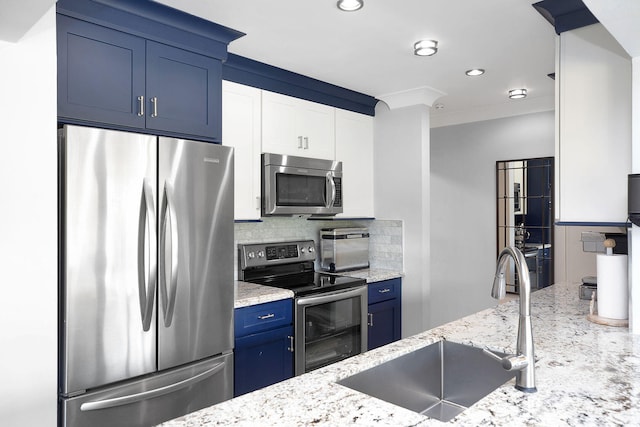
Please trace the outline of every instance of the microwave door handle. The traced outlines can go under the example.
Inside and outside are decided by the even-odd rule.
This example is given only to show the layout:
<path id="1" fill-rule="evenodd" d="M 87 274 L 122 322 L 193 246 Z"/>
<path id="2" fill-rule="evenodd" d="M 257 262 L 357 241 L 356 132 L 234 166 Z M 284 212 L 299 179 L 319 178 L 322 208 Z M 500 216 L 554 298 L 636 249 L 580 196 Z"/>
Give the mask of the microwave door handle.
<path id="1" fill-rule="evenodd" d="M 331 208 L 334 206 L 336 195 L 336 185 L 334 180 L 333 175 L 330 171 L 326 175 L 327 189 L 326 208 Z M 330 193 L 330 198 L 329 196 Z"/>

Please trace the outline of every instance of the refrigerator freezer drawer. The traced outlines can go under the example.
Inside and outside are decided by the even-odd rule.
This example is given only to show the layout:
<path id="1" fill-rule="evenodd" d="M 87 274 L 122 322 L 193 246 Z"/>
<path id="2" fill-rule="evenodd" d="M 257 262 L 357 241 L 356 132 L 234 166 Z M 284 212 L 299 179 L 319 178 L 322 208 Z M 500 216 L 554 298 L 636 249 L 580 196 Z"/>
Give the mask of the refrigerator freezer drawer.
<path id="1" fill-rule="evenodd" d="M 124 425 L 134 427 L 151 426 L 218 403 L 233 397 L 233 354 L 229 353 L 179 368 L 163 372 L 153 376 L 120 384 L 112 387 L 61 400 L 61 425 L 65 427 L 78 427 L 82 426 L 103 427 Z"/>

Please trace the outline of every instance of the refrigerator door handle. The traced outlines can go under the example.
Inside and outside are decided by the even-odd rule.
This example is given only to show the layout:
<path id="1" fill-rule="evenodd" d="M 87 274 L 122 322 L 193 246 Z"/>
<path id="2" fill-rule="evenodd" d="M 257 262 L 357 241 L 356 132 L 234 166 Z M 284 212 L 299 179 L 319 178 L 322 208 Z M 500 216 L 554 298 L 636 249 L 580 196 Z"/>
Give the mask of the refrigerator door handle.
<path id="1" fill-rule="evenodd" d="M 165 182 L 164 187 L 164 195 L 162 204 L 161 215 L 160 250 L 160 254 L 159 259 L 161 260 L 160 277 L 160 292 L 164 315 L 164 321 L 165 327 L 171 326 L 175 304 L 177 289 L 178 259 L 178 240 L 177 221 L 173 195 L 173 189 L 170 183 Z M 170 228 L 170 244 L 168 256 L 170 257 L 170 274 L 169 287 L 167 287 L 166 269 L 164 265 L 167 256 L 166 237 L 167 224 Z"/>
<path id="2" fill-rule="evenodd" d="M 156 248 L 155 204 L 153 200 L 152 189 L 145 178 L 142 186 L 138 232 L 138 277 L 139 299 L 143 329 L 145 332 L 150 330 L 155 299 L 157 272 L 157 263 L 155 255 L 150 253 L 146 258 L 147 250 L 152 251 Z M 145 272 L 145 267 L 148 262 L 148 267 Z"/>
<path id="3" fill-rule="evenodd" d="M 155 389 L 139 393 L 113 398 L 97 401 L 83 403 L 80 407 L 80 411 L 91 411 L 121 406 L 150 399 L 171 393 L 176 391 L 193 385 L 223 370 L 225 366 L 225 362 L 220 362 L 213 367 L 199 374 L 176 383 Z"/>

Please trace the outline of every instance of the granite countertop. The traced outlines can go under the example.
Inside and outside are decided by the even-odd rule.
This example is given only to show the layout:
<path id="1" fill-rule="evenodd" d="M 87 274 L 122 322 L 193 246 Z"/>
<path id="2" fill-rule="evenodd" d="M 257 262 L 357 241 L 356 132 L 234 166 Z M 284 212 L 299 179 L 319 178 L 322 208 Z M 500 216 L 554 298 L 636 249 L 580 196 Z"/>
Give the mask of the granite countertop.
<path id="1" fill-rule="evenodd" d="M 532 318 L 536 359 L 536 377 L 537 393 L 528 394 L 516 391 L 511 380 L 452 420 L 450 424 L 463 426 L 542 425 L 640 425 L 640 337 L 629 334 L 628 329 L 595 324 L 585 320 L 590 302 L 578 299 L 578 284 L 555 284 L 532 294 Z M 183 427 L 229 425 L 305 426 L 310 425 L 422 426 L 441 425 L 441 422 L 335 384 L 339 380 L 442 339 L 513 353 L 515 349 L 517 329 L 518 301 L 514 300 L 340 362 L 164 423 L 163 427 Z"/>
<path id="2" fill-rule="evenodd" d="M 234 285 L 236 287 L 235 302 L 234 308 L 240 308 L 284 299 L 293 298 L 294 294 L 291 290 L 266 286 L 242 281 L 236 281 Z"/>

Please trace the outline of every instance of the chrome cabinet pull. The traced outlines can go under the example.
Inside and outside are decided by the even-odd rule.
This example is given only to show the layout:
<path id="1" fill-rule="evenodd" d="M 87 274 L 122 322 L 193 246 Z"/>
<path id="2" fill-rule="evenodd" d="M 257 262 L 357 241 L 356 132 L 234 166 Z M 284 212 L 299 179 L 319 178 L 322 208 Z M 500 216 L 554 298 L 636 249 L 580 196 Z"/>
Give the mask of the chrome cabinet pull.
<path id="1" fill-rule="evenodd" d="M 294 337 L 292 336 L 287 336 L 287 339 L 288 337 L 290 343 L 289 344 L 289 348 L 288 346 L 287 350 L 293 353 L 294 351 Z"/>
<path id="2" fill-rule="evenodd" d="M 302 149 L 303 147 L 303 138 L 302 136 L 298 136 L 298 149 Z"/>
<path id="3" fill-rule="evenodd" d="M 386 289 L 381 289 L 377 291 L 382 294 L 387 293 L 391 291 L 389 288 L 384 288 Z"/>
<path id="4" fill-rule="evenodd" d="M 137 98 L 139 105 L 138 114 L 136 115 L 140 116 L 144 116 L 144 96 L 138 96 Z"/>
<path id="5" fill-rule="evenodd" d="M 304 140 L 305 144 L 304 149 L 308 149 L 309 147 L 309 139 L 308 137 L 304 137 Z"/>
<path id="6" fill-rule="evenodd" d="M 152 112 L 151 117 L 155 117 L 154 118 L 158 116 L 158 101 L 157 97 L 152 97 L 151 100 L 152 108 Z"/>
<path id="7" fill-rule="evenodd" d="M 373 327 L 373 313 L 368 313 L 368 318 L 369 320 L 367 324 L 369 324 L 367 325 Z"/>
<path id="8" fill-rule="evenodd" d="M 274 313 L 270 313 L 270 314 L 259 316 L 258 315 L 258 319 L 263 320 L 264 320 L 276 317 Z"/>

